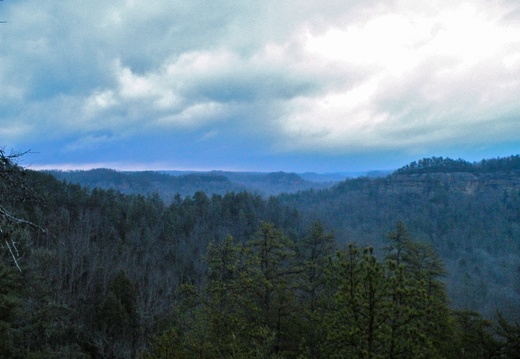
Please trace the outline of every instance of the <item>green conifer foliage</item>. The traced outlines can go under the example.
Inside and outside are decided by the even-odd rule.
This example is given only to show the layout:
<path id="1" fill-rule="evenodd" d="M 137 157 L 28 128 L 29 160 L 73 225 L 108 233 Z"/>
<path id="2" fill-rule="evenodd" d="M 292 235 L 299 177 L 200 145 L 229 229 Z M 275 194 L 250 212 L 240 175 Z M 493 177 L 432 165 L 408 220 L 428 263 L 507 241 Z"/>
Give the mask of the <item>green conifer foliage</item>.
<path id="1" fill-rule="evenodd" d="M 412 239 L 403 223 L 399 222 L 395 231 L 389 233 L 388 238 L 389 245 L 386 249 L 385 263 L 387 268 L 389 281 L 391 309 L 389 314 L 390 338 L 388 353 L 388 358 L 415 358 L 428 357 L 440 355 L 438 352 L 439 344 L 447 339 L 448 331 L 448 316 L 447 297 L 441 279 L 445 272 L 442 264 L 430 246 Z"/>
<path id="2" fill-rule="evenodd" d="M 204 283 L 198 288 L 191 284 L 185 286 L 185 297 L 175 312 L 174 326 L 155 341 L 150 352 L 145 355 L 146 359 L 169 358 L 360 358 L 364 359 L 461 358 L 516 358 L 518 333 L 518 328 L 501 318 L 498 333 L 498 341 L 491 336 L 492 323 L 475 314 L 464 312 L 450 312 L 442 279 L 444 268 L 434 251 L 426 244 L 415 241 L 402 223 L 398 223 L 395 231 L 389 233 L 383 256 L 378 257 L 372 248 L 359 249 L 354 243 L 332 256 L 333 247 L 332 237 L 317 223 L 312 226 L 309 234 L 296 244 L 270 223 L 262 223 L 256 235 L 250 241 L 236 242 L 231 236 L 219 243 L 210 243 L 206 259 L 208 268 Z"/>
<path id="3" fill-rule="evenodd" d="M 311 226 L 307 235 L 297 242 L 297 262 L 296 291 L 298 298 L 298 304 L 301 308 L 302 320 L 302 349 L 306 348 L 307 356 L 314 358 L 323 358 L 322 346 L 325 340 L 326 333 L 322 325 L 326 304 L 329 300 L 332 292 L 327 284 L 327 270 L 330 270 L 330 260 L 334 254 L 335 248 L 334 235 L 330 233 L 326 233 L 321 223 L 315 221 Z"/>
<path id="4" fill-rule="evenodd" d="M 247 291 L 248 295 L 259 309 L 254 314 L 253 320 L 273 336 L 272 346 L 269 350 L 269 355 L 280 355 L 285 352 L 288 356 L 297 350 L 299 338 L 295 338 L 294 334 L 299 324 L 296 315 L 296 298 L 294 290 L 296 271 L 294 267 L 295 261 L 295 246 L 292 240 L 287 237 L 271 223 L 265 223 L 260 224 L 260 229 L 254 238 L 246 243 L 246 248 L 248 256 L 247 263 L 251 284 Z"/>
<path id="5" fill-rule="evenodd" d="M 508 355 L 498 356 L 499 343 L 491 336 L 493 323 L 483 318 L 479 313 L 470 311 L 456 311 L 452 313 L 452 320 L 451 327 L 453 336 L 451 342 L 446 343 L 453 345 L 446 354 L 446 358 L 460 359 L 499 358 L 517 358 L 514 356 L 506 356 Z"/>
<path id="6" fill-rule="evenodd" d="M 107 293 L 98 307 L 96 313 L 96 325 L 102 339 L 98 340 L 98 346 L 105 356 L 110 356 L 126 358 L 131 358 L 135 356 L 135 349 L 139 319 L 136 306 L 136 289 L 124 271 L 119 271 L 114 277 Z"/>
<path id="7" fill-rule="evenodd" d="M 336 290 L 329 307 L 324 325 L 327 329 L 327 349 L 329 357 L 382 358 L 421 358 L 442 357 L 442 345 L 449 341 L 449 315 L 446 296 L 440 277 L 445 273 L 442 265 L 429 246 L 412 240 L 403 223 L 398 223 L 396 231 L 389 234 L 388 239 L 389 243 L 384 260 L 379 261 L 371 248 L 360 250 L 352 243 L 346 251 L 339 252 L 330 272 L 330 283 Z"/>
<path id="8" fill-rule="evenodd" d="M 501 356 L 507 358 L 520 358 L 520 325 L 517 323 L 511 323 L 506 320 L 500 313 L 498 316 L 498 324 L 497 333 L 500 338 L 500 349 L 499 351 Z"/>
<path id="9" fill-rule="evenodd" d="M 380 358 L 387 343 L 388 329 L 387 321 L 388 317 L 388 287 L 385 276 L 384 267 L 376 259 L 371 248 L 361 251 L 352 243 L 345 252 L 339 252 L 330 274 L 331 285 L 336 286 L 337 290 L 331 300 L 324 325 L 327 329 L 327 340 L 326 351 L 329 358 Z"/>

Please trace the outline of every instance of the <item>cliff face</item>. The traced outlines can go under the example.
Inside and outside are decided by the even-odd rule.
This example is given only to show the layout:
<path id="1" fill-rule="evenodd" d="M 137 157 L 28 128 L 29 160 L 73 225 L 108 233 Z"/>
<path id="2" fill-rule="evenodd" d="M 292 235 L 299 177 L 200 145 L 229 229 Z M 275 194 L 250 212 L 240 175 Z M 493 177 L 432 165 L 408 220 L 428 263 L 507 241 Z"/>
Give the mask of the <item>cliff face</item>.
<path id="1" fill-rule="evenodd" d="M 429 173 L 395 173 L 383 178 L 373 178 L 363 177 L 346 180 L 325 191 L 307 192 L 284 197 L 281 203 L 293 206 L 313 219 L 317 218 L 328 228 L 333 228 L 338 242 L 345 245 L 352 242 L 381 249 L 387 246 L 386 235 L 400 219 L 406 224 L 414 238 L 430 244 L 436 251 L 445 264 L 448 274 L 445 281 L 453 304 L 460 309 L 480 311 L 491 317 L 499 310 L 520 321 L 520 285 L 517 277 L 520 272 L 520 170 L 453 171 L 443 172 L 429 169 Z"/>
<path id="2" fill-rule="evenodd" d="M 506 191 L 515 190 L 520 190 L 520 171 L 511 171 L 507 172 L 477 173 L 477 174 L 465 172 L 443 173 L 409 174 L 397 174 L 391 175 L 388 179 L 389 191 L 394 193 L 403 192 L 413 192 L 422 193 L 442 187 L 447 190 L 454 191 L 461 191 L 467 194 L 471 194 L 488 189 L 498 189 Z"/>

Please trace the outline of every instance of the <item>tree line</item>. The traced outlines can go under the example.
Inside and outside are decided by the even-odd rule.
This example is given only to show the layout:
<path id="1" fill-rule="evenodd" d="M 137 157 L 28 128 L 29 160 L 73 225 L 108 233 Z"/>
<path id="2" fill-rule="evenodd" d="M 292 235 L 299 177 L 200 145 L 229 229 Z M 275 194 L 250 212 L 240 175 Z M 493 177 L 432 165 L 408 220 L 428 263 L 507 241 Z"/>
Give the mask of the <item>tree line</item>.
<path id="1" fill-rule="evenodd" d="M 425 158 L 411 163 L 402 167 L 395 171 L 396 174 L 415 174 L 438 173 L 466 172 L 473 173 L 486 173 L 500 171 L 508 172 L 511 171 L 520 171 L 520 155 L 512 155 L 512 156 L 490 159 L 486 159 L 476 162 L 469 162 L 459 158 L 455 160 L 450 158 L 437 157 Z"/>

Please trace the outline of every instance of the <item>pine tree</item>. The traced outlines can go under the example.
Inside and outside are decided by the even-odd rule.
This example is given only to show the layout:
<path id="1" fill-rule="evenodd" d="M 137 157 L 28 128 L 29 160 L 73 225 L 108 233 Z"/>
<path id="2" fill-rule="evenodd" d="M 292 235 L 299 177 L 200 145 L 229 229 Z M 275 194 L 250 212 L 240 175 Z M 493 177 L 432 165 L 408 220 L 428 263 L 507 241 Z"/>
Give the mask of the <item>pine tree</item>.
<path id="1" fill-rule="evenodd" d="M 447 349 L 445 357 L 451 359 L 460 359 L 509 358 L 508 356 L 498 356 L 499 343 L 491 336 L 493 324 L 490 320 L 484 319 L 480 313 L 469 311 L 454 311 L 451 315 L 451 321 L 452 339 L 446 342 Z"/>
<path id="2" fill-rule="evenodd" d="M 501 357 L 508 358 L 520 358 L 520 325 L 517 323 L 509 323 L 499 312 L 498 317 L 498 324 L 497 333 L 500 337 L 501 341 L 499 350 Z"/>
<path id="3" fill-rule="evenodd" d="M 299 305 L 302 310 L 302 332 L 301 336 L 305 341 L 301 344 L 308 350 L 308 355 L 312 358 L 319 358 L 323 357 L 322 346 L 325 340 L 326 333 L 323 329 L 322 322 L 325 309 L 325 303 L 329 300 L 331 293 L 327 284 L 327 271 L 330 265 L 330 260 L 334 254 L 335 248 L 334 235 L 330 233 L 326 233 L 321 223 L 315 221 L 311 226 L 307 235 L 297 242 L 297 267 L 298 271 L 296 287 L 298 297 Z"/>
<path id="4" fill-rule="evenodd" d="M 254 239 L 247 242 L 245 247 L 249 250 L 248 263 L 251 286 L 248 290 L 248 294 L 258 307 L 255 320 L 263 328 L 273 335 L 272 347 L 269 351 L 268 356 L 285 354 L 290 357 L 298 351 L 299 338 L 295 337 L 299 323 L 296 309 L 297 305 L 294 287 L 296 282 L 295 277 L 298 272 L 295 266 L 295 244 L 272 224 L 264 222 L 260 224 L 260 228 Z"/>
<path id="5" fill-rule="evenodd" d="M 435 356 L 439 355 L 438 349 L 447 338 L 449 327 L 449 316 L 447 304 L 447 298 L 443 283 L 439 280 L 445 273 L 443 266 L 433 250 L 427 244 L 418 242 L 412 239 L 403 223 L 399 221 L 395 232 L 390 232 L 387 237 L 389 244 L 385 249 L 386 253 L 385 263 L 387 267 L 390 291 L 391 309 L 389 313 L 390 337 L 388 348 L 388 358 L 418 358 Z"/>
<path id="6" fill-rule="evenodd" d="M 379 358 L 387 344 L 388 332 L 388 286 L 385 276 L 384 267 L 377 260 L 370 247 L 360 251 L 354 244 L 350 244 L 347 250 L 339 253 L 330 272 L 331 285 L 336 286 L 336 292 L 332 298 L 325 319 L 325 323 L 327 334 L 326 352 L 330 358 Z"/>

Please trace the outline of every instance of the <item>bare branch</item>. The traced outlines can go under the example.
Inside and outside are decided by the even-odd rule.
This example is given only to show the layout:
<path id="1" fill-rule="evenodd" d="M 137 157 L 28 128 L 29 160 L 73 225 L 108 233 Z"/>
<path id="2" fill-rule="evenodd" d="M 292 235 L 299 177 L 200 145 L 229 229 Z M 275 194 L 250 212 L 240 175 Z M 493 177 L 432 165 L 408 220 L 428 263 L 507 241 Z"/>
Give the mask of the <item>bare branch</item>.
<path id="1" fill-rule="evenodd" d="M 11 255 L 16 266 L 21 273 L 22 271 L 18 263 L 17 257 L 15 256 L 7 239 L 5 239 L 5 242 L 8 249 Z"/>
<path id="2" fill-rule="evenodd" d="M 49 233 L 46 229 L 31 221 L 18 216 L 11 210 L 15 208 L 25 208 L 34 202 L 41 204 L 45 202 L 42 197 L 35 192 L 27 183 L 26 175 L 28 173 L 26 169 L 18 164 L 19 158 L 30 152 L 14 152 L 6 153 L 5 148 L 0 147 L 0 230 L 6 246 L 17 268 L 22 271 L 18 261 L 22 258 L 14 240 L 11 236 L 10 228 L 25 227 L 45 233 Z"/>
<path id="3" fill-rule="evenodd" d="M 0 216 L 4 218 L 7 222 L 18 224 L 26 225 L 35 229 L 39 230 L 44 233 L 47 233 L 47 229 L 44 228 L 30 221 L 25 220 L 20 218 L 18 218 L 12 215 L 6 210 L 2 207 L 0 205 Z"/>

